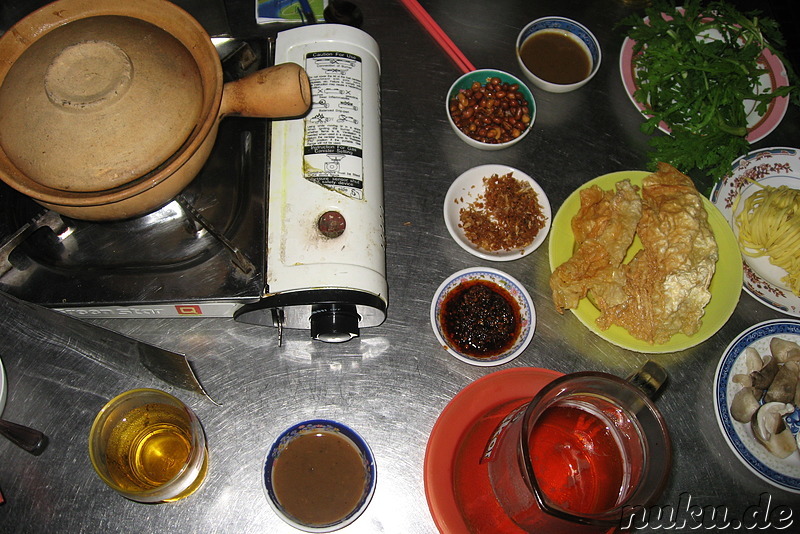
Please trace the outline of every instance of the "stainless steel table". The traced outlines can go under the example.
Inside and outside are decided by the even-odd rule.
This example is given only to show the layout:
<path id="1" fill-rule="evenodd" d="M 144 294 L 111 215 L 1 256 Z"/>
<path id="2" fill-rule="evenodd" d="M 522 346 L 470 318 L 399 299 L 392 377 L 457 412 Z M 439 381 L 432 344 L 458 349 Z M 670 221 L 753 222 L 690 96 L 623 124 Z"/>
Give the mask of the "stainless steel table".
<path id="1" fill-rule="evenodd" d="M 0 532 L 294 532 L 271 511 L 262 493 L 260 478 L 265 451 L 281 430 L 298 421 L 319 417 L 339 420 L 357 429 L 373 447 L 378 467 L 378 488 L 366 513 L 343 533 L 436 533 L 424 494 L 423 463 L 428 436 L 442 409 L 464 386 L 498 369 L 473 367 L 451 358 L 439 347 L 429 325 L 429 302 L 439 282 L 458 269 L 481 265 L 501 268 L 524 283 L 536 303 L 538 320 L 535 337 L 525 353 L 502 368 L 529 366 L 561 371 L 602 370 L 623 376 L 649 358 L 614 346 L 589 331 L 572 314 L 558 315 L 550 301 L 547 246 L 520 260 L 496 265 L 465 253 L 448 235 L 440 212 L 448 184 L 465 169 L 484 163 L 508 164 L 531 174 L 546 190 L 555 210 L 576 187 L 593 177 L 613 171 L 644 168 L 648 141 L 638 128 L 643 119 L 630 103 L 619 78 L 618 56 L 623 36 L 612 27 L 632 10 L 616 0 L 565 0 L 469 2 L 430 0 L 422 2 L 477 67 L 493 67 L 519 74 L 513 49 L 517 33 L 526 22 L 548 14 L 566 15 L 587 24 L 602 42 L 603 64 L 596 78 L 578 92 L 558 95 L 534 90 L 538 108 L 534 130 L 522 143 L 504 151 L 486 152 L 470 148 L 457 139 L 446 122 L 443 98 L 459 71 L 397 1 L 361 1 L 365 30 L 376 38 L 382 50 L 382 115 L 387 253 L 390 300 L 388 319 L 382 326 L 363 331 L 360 339 L 337 345 L 312 342 L 306 332 L 288 331 L 280 348 L 275 330 L 222 319 L 110 319 L 95 323 L 190 356 L 202 382 L 222 406 L 179 390 L 172 390 L 198 412 L 207 433 L 211 457 L 209 476 L 198 493 L 178 503 L 150 506 L 133 503 L 115 494 L 94 474 L 87 455 L 87 434 L 94 416 L 107 399 L 126 389 L 164 384 L 132 380 L 84 360 L 67 347 L 49 342 L 47 332 L 0 332 L 0 352 L 8 377 L 9 395 L 4 417 L 44 430 L 51 444 L 41 457 L 33 457 L 0 438 L 0 486 L 7 502 L 0 506 Z M 781 315 L 743 293 L 733 316 L 716 335 L 693 349 L 654 357 L 666 367 L 672 378 L 658 401 L 672 432 L 675 446 L 673 474 L 660 504 L 676 506 L 688 495 L 700 506 L 723 507 L 738 518 L 768 494 L 773 505 L 791 505 L 795 527 L 800 523 L 799 498 L 760 481 L 741 464 L 726 444 L 714 418 L 711 390 L 714 370 L 725 347 L 745 327 Z M 792 107 L 778 129 L 755 147 L 800 145 L 800 112 Z"/>

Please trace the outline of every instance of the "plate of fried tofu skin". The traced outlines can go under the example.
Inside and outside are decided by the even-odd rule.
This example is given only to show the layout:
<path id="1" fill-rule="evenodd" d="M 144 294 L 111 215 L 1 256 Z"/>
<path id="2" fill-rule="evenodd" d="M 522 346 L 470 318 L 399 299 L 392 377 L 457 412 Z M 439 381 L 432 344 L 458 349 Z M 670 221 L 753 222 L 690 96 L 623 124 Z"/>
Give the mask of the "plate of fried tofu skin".
<path id="1" fill-rule="evenodd" d="M 567 198 L 553 219 L 549 240 L 550 278 L 553 304 L 560 313 L 570 310 L 587 327 L 602 338 L 618 346 L 640 353 L 661 353 L 682 351 L 705 341 L 725 324 L 738 303 L 742 287 L 742 263 L 737 241 L 729 224 L 717 208 L 696 189 L 692 180 L 668 164 L 660 163 L 656 172 L 622 171 L 604 175 L 589 181 Z"/>

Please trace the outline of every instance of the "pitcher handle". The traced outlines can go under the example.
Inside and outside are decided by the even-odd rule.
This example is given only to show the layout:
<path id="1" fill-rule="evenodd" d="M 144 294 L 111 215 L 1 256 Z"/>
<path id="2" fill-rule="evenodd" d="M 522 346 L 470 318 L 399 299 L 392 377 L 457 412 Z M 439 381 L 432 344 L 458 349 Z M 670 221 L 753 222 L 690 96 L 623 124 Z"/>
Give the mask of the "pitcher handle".
<path id="1" fill-rule="evenodd" d="M 654 399 L 660 389 L 668 379 L 668 374 L 662 366 L 653 360 L 648 360 L 636 371 L 630 374 L 626 379 L 630 383 L 644 392 L 650 399 Z"/>

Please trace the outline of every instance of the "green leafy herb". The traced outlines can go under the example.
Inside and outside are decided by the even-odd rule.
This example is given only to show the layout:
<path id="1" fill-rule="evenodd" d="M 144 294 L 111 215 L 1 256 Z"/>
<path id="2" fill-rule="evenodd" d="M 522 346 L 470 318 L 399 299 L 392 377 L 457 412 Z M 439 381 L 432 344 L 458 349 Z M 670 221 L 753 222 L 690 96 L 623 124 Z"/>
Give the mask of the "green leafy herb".
<path id="1" fill-rule="evenodd" d="M 734 7 L 722 1 L 713 1 L 704 6 L 697 0 L 683 0 L 681 10 L 672 3 L 659 0 L 645 11 L 646 19 L 634 15 L 621 21 L 619 25 L 627 27 L 628 36 L 636 42 L 633 51 L 637 82 L 634 98 L 647 106 L 647 121 L 641 126 L 644 133 L 653 134 L 662 121 L 669 127 L 671 135 L 652 137 L 650 158 L 653 169 L 658 161 L 667 162 L 693 177 L 700 190 L 706 191 L 730 170 L 730 162 L 748 152 L 746 106 L 755 105 L 756 112 L 763 115 L 774 97 L 791 95 L 793 103 L 798 103 L 798 91 L 794 85 L 777 88 L 772 92 L 759 89 L 758 79 L 767 70 L 758 61 L 764 49 L 769 49 L 783 61 L 792 84 L 796 78 L 790 64 L 784 59 L 780 50 L 785 44 L 777 23 L 769 18 L 761 18 L 759 12 L 741 13 Z"/>

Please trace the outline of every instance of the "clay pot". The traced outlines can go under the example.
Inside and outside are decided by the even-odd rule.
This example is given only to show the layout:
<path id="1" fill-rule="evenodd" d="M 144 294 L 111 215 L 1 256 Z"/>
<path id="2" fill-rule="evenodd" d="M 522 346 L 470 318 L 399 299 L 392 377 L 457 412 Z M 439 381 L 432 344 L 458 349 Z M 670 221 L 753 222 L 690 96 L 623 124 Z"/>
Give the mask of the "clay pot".
<path id="1" fill-rule="evenodd" d="M 310 107 L 311 93 L 305 70 L 291 62 L 261 70 L 241 80 L 224 84 L 219 55 L 202 26 L 184 10 L 165 0 L 59 0 L 28 15 L 0 37 L 0 179 L 45 206 L 70 217 L 88 220 L 123 219 L 150 212 L 170 201 L 194 179 L 206 161 L 214 144 L 221 119 L 228 115 L 273 118 L 298 117 Z"/>

